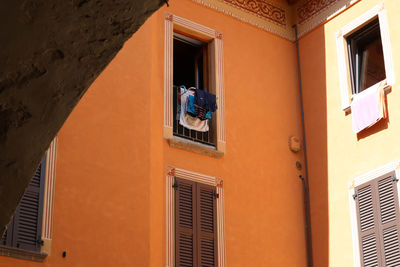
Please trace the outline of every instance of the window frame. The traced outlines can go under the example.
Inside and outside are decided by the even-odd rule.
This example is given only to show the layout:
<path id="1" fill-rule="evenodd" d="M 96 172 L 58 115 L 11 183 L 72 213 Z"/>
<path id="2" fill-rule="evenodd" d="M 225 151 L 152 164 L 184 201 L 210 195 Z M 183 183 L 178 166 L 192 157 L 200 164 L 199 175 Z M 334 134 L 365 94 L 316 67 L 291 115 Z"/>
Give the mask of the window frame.
<path id="1" fill-rule="evenodd" d="M 45 163 L 44 177 L 43 204 L 41 234 L 41 239 L 43 243 L 40 248 L 40 252 L 23 250 L 18 248 L 5 246 L 0 246 L 0 256 L 6 256 L 35 261 L 42 262 L 44 258 L 51 255 L 51 250 L 53 223 L 53 213 L 54 207 L 55 187 L 56 165 L 58 145 L 58 137 L 55 137 L 51 143 L 46 153 L 45 159 L 43 160 Z"/>
<path id="2" fill-rule="evenodd" d="M 223 156 L 226 150 L 225 131 L 224 106 L 224 77 L 223 54 L 223 47 L 222 34 L 215 30 L 191 21 L 169 13 L 165 13 L 164 56 L 164 138 L 168 140 L 171 146 L 199 153 L 218 158 Z M 173 114 L 173 38 L 174 32 L 205 42 L 209 43 L 209 90 L 216 95 L 218 108 L 215 114 L 215 123 L 214 123 L 216 139 L 215 148 L 207 145 L 174 136 L 173 131 L 173 122 L 175 114 Z"/>
<path id="3" fill-rule="evenodd" d="M 376 6 L 352 21 L 340 29 L 336 34 L 336 41 L 338 60 L 338 68 L 340 81 L 341 99 L 341 106 L 342 110 L 347 111 L 350 109 L 352 90 L 351 73 L 349 61 L 349 56 L 347 46 L 347 37 L 359 30 L 375 19 L 379 19 L 379 26 L 381 37 L 385 69 L 387 86 L 393 86 L 395 83 L 395 78 L 393 64 L 392 53 L 389 34 L 389 30 L 386 12 L 382 3 L 381 5 Z"/>
<path id="4" fill-rule="evenodd" d="M 178 99 L 180 95 L 180 85 L 186 85 L 188 88 L 193 86 L 201 90 L 206 90 L 209 86 L 209 58 L 209 52 L 208 52 L 210 44 L 208 43 L 174 31 L 173 36 L 174 53 L 173 58 L 173 65 L 175 69 L 180 64 L 174 60 L 182 61 L 187 64 L 184 69 L 188 69 L 193 66 L 193 72 L 191 71 L 185 74 L 193 74 L 193 83 L 181 81 L 174 81 L 173 94 L 173 114 L 175 114 L 173 124 L 173 136 L 181 138 L 207 145 L 214 148 L 216 144 L 216 137 L 215 126 L 212 125 L 216 123 L 215 114 L 211 120 L 206 121 L 209 130 L 205 132 L 189 129 L 179 124 L 180 117 L 177 113 L 178 110 L 177 105 L 180 101 Z M 192 53 L 184 55 L 183 58 L 175 56 L 180 53 L 179 48 L 175 49 L 175 45 L 181 46 L 184 49 L 190 47 Z M 175 79 L 176 73 L 174 69 L 173 79 Z M 193 65 L 187 61 L 192 60 Z M 192 56 L 189 60 L 189 56 Z M 179 75 L 181 79 L 183 77 Z"/>
<path id="5" fill-rule="evenodd" d="M 377 18 L 372 20 L 366 25 L 346 38 L 347 41 L 349 65 L 351 82 L 352 90 L 352 94 L 357 94 L 362 92 L 362 82 L 365 74 L 363 68 L 367 66 L 368 60 L 364 62 L 363 56 L 360 52 L 361 48 L 366 43 L 370 43 L 379 41 L 382 47 L 382 41 L 380 37 L 379 20 Z M 370 37 L 375 34 L 379 34 L 379 39 Z M 379 82 L 387 78 L 385 73 L 385 77 L 381 80 L 377 82 Z M 382 59 L 384 62 L 383 55 L 382 55 Z M 377 35 L 373 37 L 378 37 Z"/>
<path id="6" fill-rule="evenodd" d="M 393 174 L 397 177 L 400 177 L 400 161 L 398 160 L 389 163 L 383 166 L 377 168 L 371 171 L 361 175 L 351 180 L 348 185 L 348 194 L 349 198 L 350 214 L 352 235 L 353 253 L 354 267 L 362 267 L 361 260 L 360 250 L 359 235 L 358 222 L 357 213 L 357 204 L 353 197 L 356 193 L 355 189 L 360 186 L 369 183 L 374 180 L 388 175 Z M 400 191 L 400 181 L 396 184 L 398 195 Z M 399 205 L 400 207 L 400 199 L 398 196 Z"/>
<path id="7" fill-rule="evenodd" d="M 216 215 L 217 225 L 216 229 L 217 233 L 217 267 L 226 267 L 225 252 L 225 234 L 224 211 L 224 196 L 223 179 L 181 169 L 170 166 L 168 166 L 166 170 L 166 242 L 167 240 L 166 249 L 166 267 L 175 267 L 175 190 L 173 186 L 175 182 L 175 177 L 203 184 L 210 185 L 216 188 L 216 192 L 219 196 L 216 200 Z"/>

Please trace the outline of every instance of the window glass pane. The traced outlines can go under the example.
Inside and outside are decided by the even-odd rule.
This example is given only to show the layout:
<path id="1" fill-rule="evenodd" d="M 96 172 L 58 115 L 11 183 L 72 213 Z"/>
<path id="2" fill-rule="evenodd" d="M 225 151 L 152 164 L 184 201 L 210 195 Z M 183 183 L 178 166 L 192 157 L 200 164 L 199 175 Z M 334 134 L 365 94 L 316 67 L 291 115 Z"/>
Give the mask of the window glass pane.
<path id="1" fill-rule="evenodd" d="M 358 93 L 385 79 L 386 76 L 380 31 L 379 20 L 375 19 L 356 32 L 347 37 L 349 57 L 349 61 L 353 94 Z"/>
<path id="2" fill-rule="evenodd" d="M 362 61 L 360 83 L 360 92 L 367 88 L 385 79 L 386 75 L 385 74 L 385 70 L 381 40 L 380 38 L 372 41 L 372 42 L 361 48 L 360 54 L 362 57 Z"/>

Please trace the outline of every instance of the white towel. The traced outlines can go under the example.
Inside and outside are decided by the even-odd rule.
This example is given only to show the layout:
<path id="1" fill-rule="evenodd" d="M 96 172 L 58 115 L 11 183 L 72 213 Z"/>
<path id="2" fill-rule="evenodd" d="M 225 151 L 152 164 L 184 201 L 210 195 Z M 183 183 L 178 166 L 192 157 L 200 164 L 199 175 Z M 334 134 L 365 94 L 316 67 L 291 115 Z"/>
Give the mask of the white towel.
<path id="1" fill-rule="evenodd" d="M 358 133 L 363 130 L 373 125 L 386 116 L 386 110 L 384 100 L 384 94 L 383 89 L 387 81 L 382 81 L 361 92 L 353 96 L 353 100 L 351 104 L 352 120 L 352 126 L 354 133 Z"/>

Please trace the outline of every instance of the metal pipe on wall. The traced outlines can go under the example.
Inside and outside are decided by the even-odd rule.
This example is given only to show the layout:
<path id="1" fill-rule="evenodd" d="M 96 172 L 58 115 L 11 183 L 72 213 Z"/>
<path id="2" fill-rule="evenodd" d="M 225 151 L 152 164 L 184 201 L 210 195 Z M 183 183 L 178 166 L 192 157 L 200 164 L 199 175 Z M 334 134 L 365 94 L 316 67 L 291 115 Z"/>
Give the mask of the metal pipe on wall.
<path id="1" fill-rule="evenodd" d="M 305 177 L 300 176 L 301 180 L 302 179 L 304 191 L 304 196 L 305 216 L 306 224 L 305 228 L 306 232 L 306 237 L 307 259 L 308 267 L 313 267 L 313 262 L 312 239 L 311 225 L 310 204 L 309 184 L 308 175 L 308 166 L 307 155 L 306 136 L 304 114 L 303 96 L 302 89 L 301 71 L 300 62 L 299 47 L 298 36 L 298 32 L 297 25 L 292 25 L 295 30 L 295 38 L 297 59 L 298 75 L 298 79 L 300 98 L 301 109 L 302 131 L 303 139 L 304 161 L 305 173 Z"/>

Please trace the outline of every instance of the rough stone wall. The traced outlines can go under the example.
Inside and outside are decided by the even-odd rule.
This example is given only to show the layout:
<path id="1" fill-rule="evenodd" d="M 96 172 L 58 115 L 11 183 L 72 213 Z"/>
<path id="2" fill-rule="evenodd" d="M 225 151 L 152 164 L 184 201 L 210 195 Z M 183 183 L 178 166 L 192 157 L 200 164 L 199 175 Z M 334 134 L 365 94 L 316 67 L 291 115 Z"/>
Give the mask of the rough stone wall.
<path id="1" fill-rule="evenodd" d="M 4 231 L 46 149 L 86 90 L 121 48 L 126 40 L 139 28 L 150 15 L 164 4 L 165 0 L 2 0 L 0 4 L 0 175 L 0 234 Z M 110 88 L 111 91 L 119 88 Z"/>

